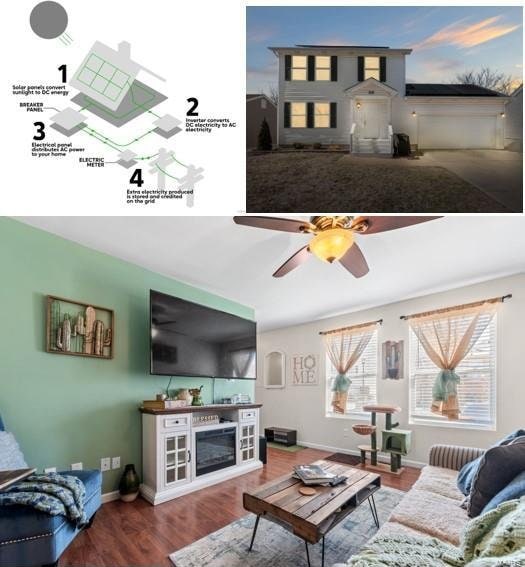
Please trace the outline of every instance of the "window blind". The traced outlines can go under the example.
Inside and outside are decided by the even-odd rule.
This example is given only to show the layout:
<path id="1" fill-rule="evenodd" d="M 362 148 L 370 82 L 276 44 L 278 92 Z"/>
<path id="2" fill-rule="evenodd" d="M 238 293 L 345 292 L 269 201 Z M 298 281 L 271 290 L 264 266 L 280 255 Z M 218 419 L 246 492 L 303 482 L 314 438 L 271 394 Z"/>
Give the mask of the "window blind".
<path id="1" fill-rule="evenodd" d="M 362 411 L 362 406 L 369 403 L 377 403 L 378 354 L 378 330 L 375 330 L 369 343 L 361 356 L 355 365 L 347 374 L 351 381 L 347 399 L 346 414 L 355 415 L 369 415 Z M 327 415 L 335 415 L 331 406 L 331 389 L 334 381 L 337 375 L 337 371 L 327 356 L 326 359 L 326 411 Z"/>
<path id="2" fill-rule="evenodd" d="M 492 428 L 495 424 L 496 358 L 496 315 L 491 321 L 480 336 L 471 351 L 456 368 L 456 372 L 460 377 L 460 382 L 458 386 L 458 399 L 460 410 L 459 419 L 453 423 Z M 411 328 L 409 345 L 410 387 L 410 418 L 412 423 L 420 420 L 437 424 L 450 423 L 446 418 L 435 414 L 430 411 L 432 400 L 432 389 L 439 369 L 429 358 L 416 336 L 415 332 Z M 454 315 L 454 319 L 459 321 L 458 330 L 464 333 L 468 325 L 469 319 L 460 315 Z M 479 319 L 491 316 L 487 314 L 482 314 Z M 449 316 L 444 315 L 444 321 Z"/>

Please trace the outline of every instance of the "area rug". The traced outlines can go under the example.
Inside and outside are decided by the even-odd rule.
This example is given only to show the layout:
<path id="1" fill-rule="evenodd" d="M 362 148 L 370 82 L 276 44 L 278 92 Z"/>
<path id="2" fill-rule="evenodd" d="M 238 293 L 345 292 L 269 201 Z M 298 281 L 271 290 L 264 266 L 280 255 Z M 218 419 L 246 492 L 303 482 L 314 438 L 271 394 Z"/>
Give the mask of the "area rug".
<path id="1" fill-rule="evenodd" d="M 326 460 L 333 461 L 345 464 L 352 466 L 359 465 L 361 461 L 359 456 L 343 453 L 334 453 L 324 458 Z"/>
<path id="2" fill-rule="evenodd" d="M 289 452 L 296 452 L 305 449 L 305 447 L 303 446 L 297 445 L 287 446 L 279 443 L 271 442 L 267 442 L 267 447 L 271 447 L 271 448 Z"/>
<path id="3" fill-rule="evenodd" d="M 259 524 L 252 552 L 248 550 L 256 515 L 249 514 L 217 531 L 173 553 L 169 556 L 175 567 L 307 567 L 304 541 L 295 536 L 283 528 L 262 518 Z M 345 562 L 351 556 L 357 553 L 363 546 L 377 531 L 371 513 L 369 505 L 365 502 L 327 535 L 325 541 L 325 563 L 327 567 L 338 562 Z M 405 493 L 391 488 L 381 488 L 374 496 L 381 526 L 386 520 Z M 320 565 L 321 557 L 321 543 L 309 546 L 311 565 Z"/>

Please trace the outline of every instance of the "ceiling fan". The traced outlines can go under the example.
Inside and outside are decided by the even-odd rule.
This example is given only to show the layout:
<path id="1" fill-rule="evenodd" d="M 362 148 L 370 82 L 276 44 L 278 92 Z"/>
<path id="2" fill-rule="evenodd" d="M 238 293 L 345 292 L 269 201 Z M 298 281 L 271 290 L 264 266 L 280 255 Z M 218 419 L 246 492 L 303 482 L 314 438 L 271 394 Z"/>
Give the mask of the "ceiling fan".
<path id="1" fill-rule="evenodd" d="M 274 272 L 273 277 L 282 277 L 303 263 L 313 254 L 322 260 L 331 263 L 338 261 L 351 273 L 358 278 L 367 274 L 370 269 L 358 245 L 355 241 L 355 234 L 364 235 L 388 231 L 421 223 L 440 218 L 440 216 L 363 216 L 356 217 L 348 216 L 311 216 L 310 221 L 288 219 L 277 217 L 255 216 L 235 216 L 233 219 L 236 224 L 273 230 L 309 234 L 313 236 L 309 243 L 294 254 Z"/>

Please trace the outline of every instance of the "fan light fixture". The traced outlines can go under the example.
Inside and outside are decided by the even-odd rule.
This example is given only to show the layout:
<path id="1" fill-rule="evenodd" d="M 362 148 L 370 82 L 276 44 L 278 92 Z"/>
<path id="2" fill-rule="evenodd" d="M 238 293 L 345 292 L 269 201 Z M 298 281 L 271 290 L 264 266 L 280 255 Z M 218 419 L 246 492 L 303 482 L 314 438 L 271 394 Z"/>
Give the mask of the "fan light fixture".
<path id="1" fill-rule="evenodd" d="M 341 228 L 333 228 L 317 233 L 309 244 L 310 251 L 321 260 L 331 263 L 342 258 L 354 243 L 354 239 L 353 232 L 349 230 Z"/>

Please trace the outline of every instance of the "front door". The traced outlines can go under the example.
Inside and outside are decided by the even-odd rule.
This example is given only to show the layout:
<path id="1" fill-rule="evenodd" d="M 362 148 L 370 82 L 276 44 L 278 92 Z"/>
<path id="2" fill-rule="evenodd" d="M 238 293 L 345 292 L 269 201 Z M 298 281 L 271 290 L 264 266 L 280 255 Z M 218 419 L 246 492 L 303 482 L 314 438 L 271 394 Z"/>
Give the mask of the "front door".
<path id="1" fill-rule="evenodd" d="M 383 137 L 386 124 L 386 105 L 385 101 L 366 100 L 361 106 L 359 112 L 361 116 L 361 137 L 367 139 L 377 139 Z"/>

